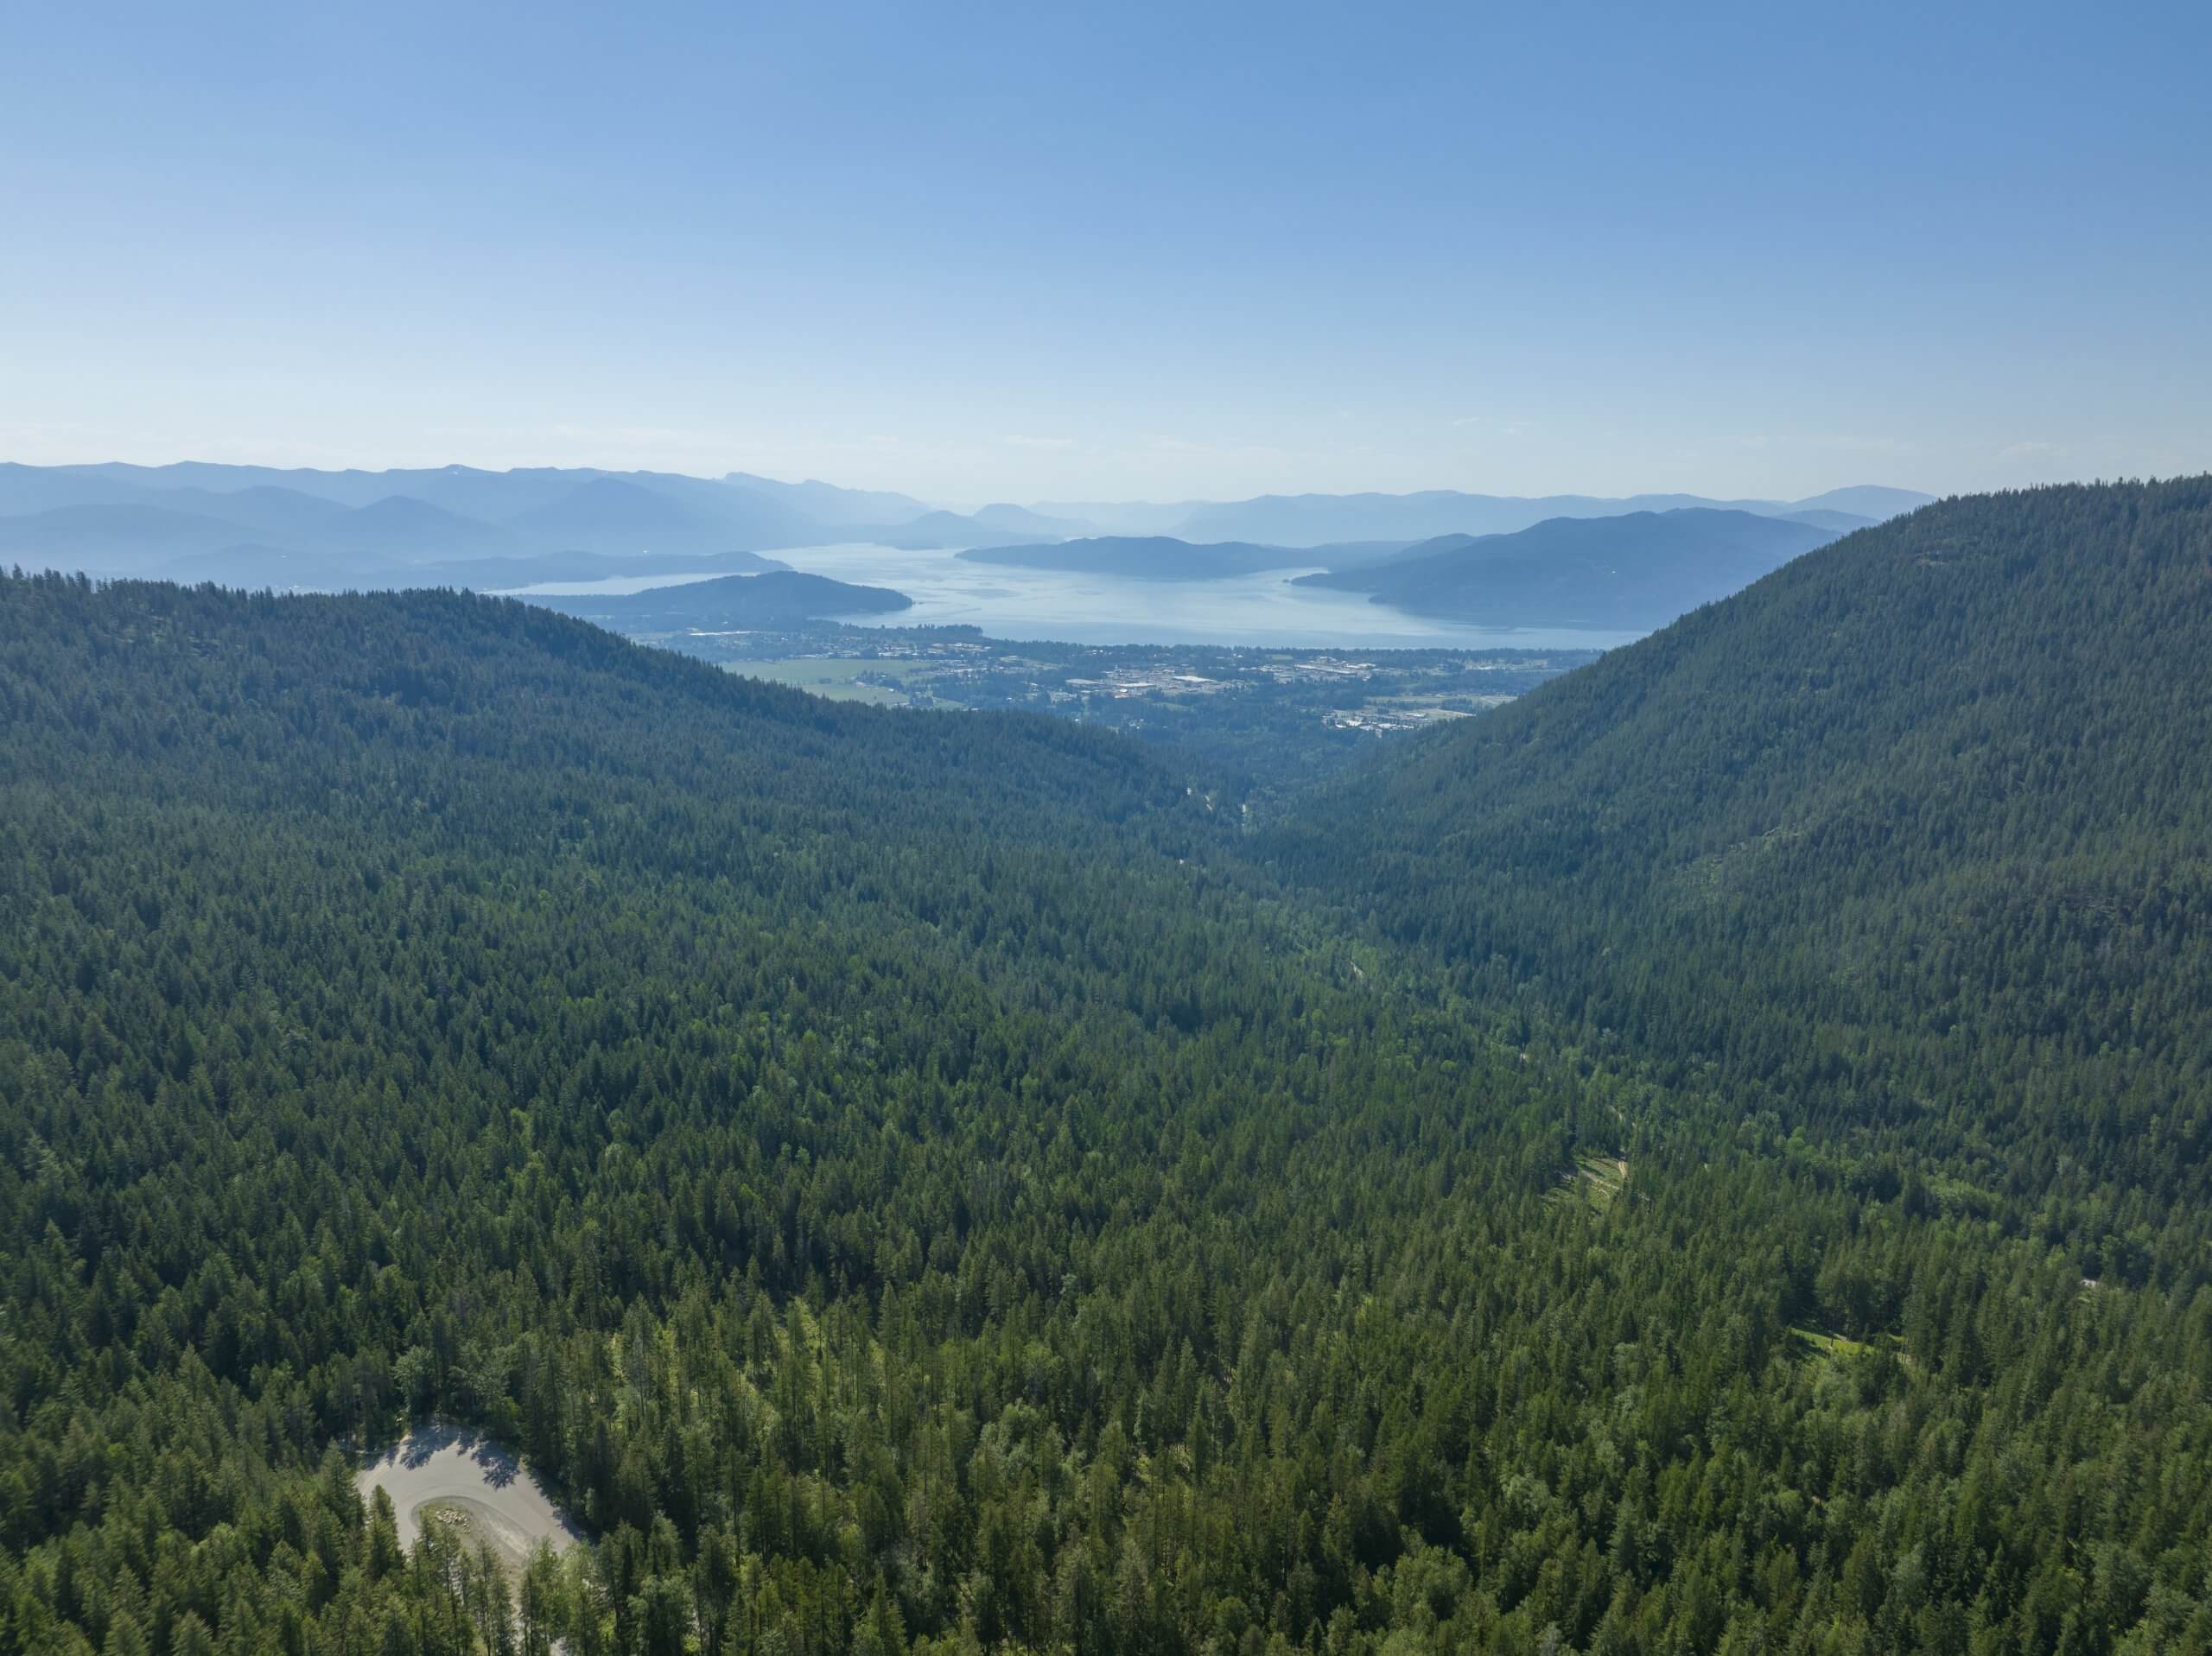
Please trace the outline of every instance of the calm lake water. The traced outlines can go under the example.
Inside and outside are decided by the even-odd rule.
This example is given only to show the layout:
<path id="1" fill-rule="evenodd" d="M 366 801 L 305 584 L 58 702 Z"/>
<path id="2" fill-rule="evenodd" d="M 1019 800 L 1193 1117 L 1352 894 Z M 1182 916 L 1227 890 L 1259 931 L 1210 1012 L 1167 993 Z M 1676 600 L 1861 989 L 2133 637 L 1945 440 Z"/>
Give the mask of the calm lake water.
<path id="1" fill-rule="evenodd" d="M 952 551 L 906 551 L 870 542 L 784 549 L 766 554 L 798 570 L 849 582 L 894 588 L 913 599 L 913 608 L 891 615 L 851 618 L 858 626 L 969 625 L 995 638 L 1092 644 L 1207 644 L 1298 647 L 1607 649 L 1635 640 L 1638 633 L 1566 629 L 1491 629 L 1410 616 L 1352 594 L 1291 585 L 1298 569 L 1199 582 L 1146 581 L 1098 575 L 1027 570 L 963 562 Z M 688 572 L 543 584 L 520 589 L 522 595 L 620 594 L 714 577 Z"/>

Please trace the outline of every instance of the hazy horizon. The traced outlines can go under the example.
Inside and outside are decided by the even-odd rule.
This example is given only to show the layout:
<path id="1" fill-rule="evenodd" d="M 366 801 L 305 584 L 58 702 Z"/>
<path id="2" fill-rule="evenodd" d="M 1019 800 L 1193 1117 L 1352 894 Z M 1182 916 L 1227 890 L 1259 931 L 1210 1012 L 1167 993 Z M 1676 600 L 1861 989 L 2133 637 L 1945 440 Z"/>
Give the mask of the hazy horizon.
<path id="1" fill-rule="evenodd" d="M 995 492 L 950 494 L 905 480 L 899 473 L 859 470 L 809 471 L 734 459 L 724 461 L 683 456 L 661 463 L 629 455 L 596 458 L 590 450 L 551 450 L 532 456 L 424 450 L 429 458 L 355 459 L 334 449 L 315 460 L 293 457 L 303 445 L 218 444 L 190 451 L 91 452 L 58 447 L 50 455 L 22 443 L 0 454 L 0 462 L 59 469 L 116 464 L 149 468 L 193 464 L 333 473 L 423 472 L 458 468 L 497 473 L 543 470 L 660 473 L 715 481 L 735 473 L 793 485 L 818 483 L 845 490 L 904 493 L 937 509 L 964 513 L 1001 503 L 1029 507 L 1096 504 L 1170 506 L 1239 501 L 1263 496 L 1458 493 L 1518 498 L 1575 496 L 1609 500 L 1670 495 L 1694 496 L 1708 500 L 1801 501 L 1863 485 L 1903 490 L 1936 497 L 2011 488 L 2188 475 L 2212 471 L 2212 443 L 2196 461 L 2079 473 L 2024 464 L 2018 476 L 1968 485 L 1897 469 L 1870 467 L 1815 476 L 1806 486 L 1777 490 L 1728 486 L 1698 474 L 1615 484 L 1568 477 L 1539 485 L 1515 478 L 1328 482 L 1319 470 L 1298 474 L 1306 479 L 1243 488 L 1215 485 L 1141 493 L 1075 485 L 1052 488 L 1038 479 L 1008 473 L 1007 486 Z M 1230 467 L 1217 475 L 1224 480 L 1246 474 Z"/>
<path id="2" fill-rule="evenodd" d="M 2154 35 L 2056 6 L 1687 16 L 1635 10 L 1489 16 L 1421 5 L 1363 12 L 1135 6 L 1098 16 L 998 7 L 938 16 L 894 6 L 663 10 L 617 28 L 589 9 L 543 8 L 524 27 L 463 7 L 337 14 L 225 3 L 185 14 L 56 8 L 22 15 L 0 71 L 0 213 L 37 231 L 0 250 L 0 454 L 29 463 L 200 459 L 284 466 L 576 465 L 822 479 L 950 502 L 1220 498 L 1310 492 L 1648 492 L 1794 499 L 1869 478 L 1936 493 L 2212 466 L 2212 118 L 2197 79 L 2212 35 L 2202 10 L 2163 9 Z"/>
<path id="3" fill-rule="evenodd" d="M 1713 502 L 1757 500 L 1785 504 L 1861 487 L 1902 490 L 1939 498 L 1958 491 L 1926 487 L 1885 475 L 1849 476 L 1797 495 L 1754 495 L 1691 486 L 1618 489 L 1586 487 L 1553 489 L 1475 488 L 1447 484 L 1419 485 L 1403 489 L 1287 489 L 1154 498 L 1093 494 L 1083 497 L 1021 493 L 962 499 L 944 498 L 865 478 L 788 474 L 779 476 L 741 465 L 692 471 L 683 467 L 618 465 L 586 459 L 493 466 L 453 458 L 419 464 L 378 465 L 336 462 L 322 466 L 212 458 L 200 453 L 143 460 L 117 454 L 33 461 L 14 454 L 0 453 L 0 466 L 11 464 L 61 470 L 117 465 L 156 470 L 177 466 L 211 466 L 371 475 L 459 470 L 500 474 L 545 470 L 609 473 L 654 473 L 715 482 L 734 476 L 751 476 L 788 485 L 821 485 L 844 492 L 906 493 L 932 509 L 963 514 L 1004 504 L 1024 507 L 1096 505 L 1173 507 L 1225 504 L 1269 496 L 1398 496 L 1444 493 L 1531 499 L 1572 497 L 1621 501 L 1676 495 Z"/>

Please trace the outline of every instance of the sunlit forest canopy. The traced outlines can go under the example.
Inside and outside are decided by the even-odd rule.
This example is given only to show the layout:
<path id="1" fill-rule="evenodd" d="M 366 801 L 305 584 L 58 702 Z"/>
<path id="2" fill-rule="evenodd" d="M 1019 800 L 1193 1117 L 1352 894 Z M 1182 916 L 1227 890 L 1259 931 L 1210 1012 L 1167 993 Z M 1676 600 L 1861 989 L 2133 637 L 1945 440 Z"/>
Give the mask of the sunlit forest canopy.
<path id="1" fill-rule="evenodd" d="M 2148 1652 L 2210 1644 L 2203 923 L 2212 483 L 2198 480 L 1959 500 L 1844 538 L 1649 640 L 1374 761 L 1255 836 L 1173 755 L 1046 718 L 834 705 L 645 649 L 539 608 L 443 593 L 299 599 L 39 576 L 0 586 L 0 1647 L 67 1652 L 855 1651 Z M 430 1534 L 411 1553 L 353 1481 L 359 1455 L 438 1417 L 511 1443 L 592 1539 L 512 1577 Z"/>

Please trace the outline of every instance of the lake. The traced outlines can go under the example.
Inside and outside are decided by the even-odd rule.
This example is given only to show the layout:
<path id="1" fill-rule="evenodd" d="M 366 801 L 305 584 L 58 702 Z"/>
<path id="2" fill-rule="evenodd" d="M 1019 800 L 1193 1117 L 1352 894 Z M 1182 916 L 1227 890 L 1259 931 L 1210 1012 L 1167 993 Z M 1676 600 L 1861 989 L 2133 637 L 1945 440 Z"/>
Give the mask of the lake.
<path id="1" fill-rule="evenodd" d="M 1281 647 L 1607 649 L 1633 641 L 1640 633 L 1582 630 L 1484 628 L 1414 616 L 1368 602 L 1362 595 L 1291 585 L 1299 569 L 1197 582 L 1144 581 L 1104 575 L 1028 570 L 963 562 L 950 550 L 908 551 L 870 542 L 781 549 L 766 554 L 805 573 L 898 590 L 913 600 L 913 608 L 889 615 L 852 618 L 852 625 L 874 627 L 967 625 L 997 638 L 1091 644 L 1206 644 Z M 518 590 L 518 596 L 631 593 L 715 577 L 687 572 L 540 584 Z"/>

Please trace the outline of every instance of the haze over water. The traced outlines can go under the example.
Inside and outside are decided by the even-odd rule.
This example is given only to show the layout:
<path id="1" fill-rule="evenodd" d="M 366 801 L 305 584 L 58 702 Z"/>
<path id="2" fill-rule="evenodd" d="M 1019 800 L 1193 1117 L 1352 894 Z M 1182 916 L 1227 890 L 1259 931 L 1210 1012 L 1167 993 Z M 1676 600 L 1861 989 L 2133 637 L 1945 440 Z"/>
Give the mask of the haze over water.
<path id="1" fill-rule="evenodd" d="M 912 551 L 862 542 L 782 549 L 766 554 L 803 572 L 900 591 L 913 600 L 912 608 L 887 615 L 853 618 L 852 625 L 873 627 L 973 625 L 992 638 L 1092 644 L 1203 644 L 1268 647 L 1609 649 L 1635 640 L 1636 632 L 1566 628 L 1483 628 L 1404 613 L 1355 594 L 1291 584 L 1302 568 L 1205 581 L 1154 581 L 969 562 L 951 550 Z M 596 581 L 543 583 L 520 590 L 543 595 L 634 592 L 713 577 L 687 573 L 615 577 Z"/>

